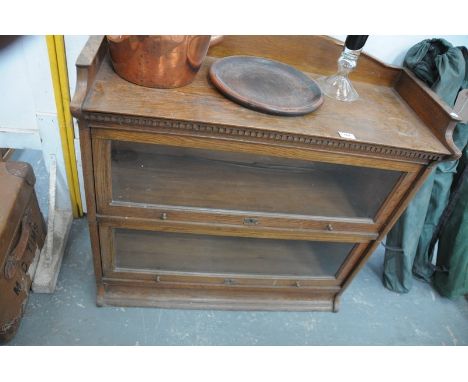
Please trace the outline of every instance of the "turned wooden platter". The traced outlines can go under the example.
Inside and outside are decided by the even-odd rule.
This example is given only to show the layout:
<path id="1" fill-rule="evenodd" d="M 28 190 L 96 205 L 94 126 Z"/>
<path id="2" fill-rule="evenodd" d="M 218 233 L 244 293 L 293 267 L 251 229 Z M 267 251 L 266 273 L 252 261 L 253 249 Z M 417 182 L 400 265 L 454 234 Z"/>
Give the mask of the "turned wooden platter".
<path id="1" fill-rule="evenodd" d="M 210 79 L 217 89 L 228 98 L 251 109 L 270 114 L 290 116 L 304 115 L 317 109 L 323 102 L 322 93 L 317 83 L 298 70 L 289 65 L 276 61 L 259 57 L 249 56 L 230 56 L 218 60 L 210 67 L 209 74 Z"/>

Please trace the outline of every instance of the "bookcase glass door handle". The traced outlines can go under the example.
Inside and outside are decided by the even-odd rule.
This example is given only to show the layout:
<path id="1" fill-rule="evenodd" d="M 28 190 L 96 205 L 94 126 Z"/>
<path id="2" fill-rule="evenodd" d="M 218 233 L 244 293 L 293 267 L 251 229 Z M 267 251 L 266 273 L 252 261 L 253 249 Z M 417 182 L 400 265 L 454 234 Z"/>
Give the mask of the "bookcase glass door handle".
<path id="1" fill-rule="evenodd" d="M 257 219 L 256 218 L 252 218 L 251 217 L 247 218 L 243 218 L 245 219 L 243 221 L 245 225 L 257 225 L 259 223 Z"/>

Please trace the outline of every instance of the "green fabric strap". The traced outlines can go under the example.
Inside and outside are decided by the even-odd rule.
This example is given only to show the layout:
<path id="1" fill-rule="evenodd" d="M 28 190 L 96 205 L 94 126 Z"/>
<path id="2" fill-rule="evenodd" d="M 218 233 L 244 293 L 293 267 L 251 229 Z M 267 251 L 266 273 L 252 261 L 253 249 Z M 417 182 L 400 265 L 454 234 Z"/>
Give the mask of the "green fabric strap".
<path id="1" fill-rule="evenodd" d="M 460 197 L 456 200 L 454 209 L 447 223 L 440 234 L 437 264 L 438 268 L 434 275 L 434 285 L 441 295 L 451 298 L 456 298 L 468 293 L 468 177 L 464 176 L 459 193 Z M 460 174 L 468 165 L 468 146 L 466 146 L 460 161 Z M 468 125 L 465 125 L 465 130 L 468 129 Z"/>

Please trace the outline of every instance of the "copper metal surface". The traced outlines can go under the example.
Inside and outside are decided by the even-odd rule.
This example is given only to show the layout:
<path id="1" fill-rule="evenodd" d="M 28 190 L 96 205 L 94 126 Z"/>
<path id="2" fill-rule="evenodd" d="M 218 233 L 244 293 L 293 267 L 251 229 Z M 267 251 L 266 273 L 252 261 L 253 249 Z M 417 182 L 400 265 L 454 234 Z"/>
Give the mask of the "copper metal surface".
<path id="1" fill-rule="evenodd" d="M 115 70 L 120 76 L 129 81 L 143 86 L 161 88 L 173 88 L 185 86 L 193 81 L 207 53 L 211 39 L 213 45 L 220 42 L 222 36 L 189 35 L 159 35 L 147 36 L 127 35 L 125 36 L 107 36 L 112 63 Z"/>

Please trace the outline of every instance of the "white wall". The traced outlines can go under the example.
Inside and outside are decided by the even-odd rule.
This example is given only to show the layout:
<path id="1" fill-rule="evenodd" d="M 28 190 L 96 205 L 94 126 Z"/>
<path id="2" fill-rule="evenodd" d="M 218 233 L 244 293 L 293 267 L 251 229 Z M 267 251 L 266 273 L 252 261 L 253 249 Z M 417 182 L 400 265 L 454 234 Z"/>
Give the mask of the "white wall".
<path id="1" fill-rule="evenodd" d="M 468 47 L 468 35 L 463 36 L 449 35 L 425 35 L 403 36 L 388 36 L 370 35 L 363 50 L 373 56 L 388 64 L 402 66 L 404 57 L 409 48 L 421 41 L 425 39 L 436 38 L 444 38 L 455 46 L 464 46 Z M 346 35 L 334 35 L 334 37 L 344 42 Z"/>
<path id="2" fill-rule="evenodd" d="M 0 104 L 0 132 L 8 131 L 12 134 L 0 134 L 0 147 L 4 146 L 40 148 L 39 128 L 36 117 L 37 112 L 55 113 L 55 108 L 45 40 L 42 36 L 28 36 L 17 39 L 0 51 L 0 89 L 2 96 Z"/>
<path id="3" fill-rule="evenodd" d="M 49 169 L 51 154 L 55 155 L 57 162 L 57 176 L 59 184 L 57 191 L 57 203 L 59 208 L 64 209 L 70 208 L 70 203 L 59 131 L 46 40 L 44 36 L 24 36 L 17 39 L 0 51 L 0 92 L 1 96 L 0 109 L 0 147 L 9 147 L 21 149 L 37 149 L 42 151 L 46 168 Z"/>

